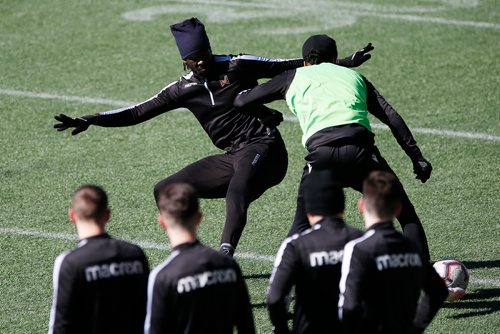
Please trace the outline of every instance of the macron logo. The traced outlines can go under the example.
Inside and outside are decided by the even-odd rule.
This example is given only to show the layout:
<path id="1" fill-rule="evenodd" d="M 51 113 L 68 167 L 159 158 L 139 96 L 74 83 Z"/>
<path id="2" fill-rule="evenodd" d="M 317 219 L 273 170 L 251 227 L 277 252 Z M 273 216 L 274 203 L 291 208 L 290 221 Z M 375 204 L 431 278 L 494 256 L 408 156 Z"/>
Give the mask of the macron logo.
<path id="1" fill-rule="evenodd" d="M 398 268 L 417 267 L 422 267 L 422 262 L 420 256 L 416 253 L 406 253 L 402 254 L 390 254 L 382 255 L 375 258 L 376 262 L 377 270 L 380 271 L 390 269 Z"/>
<path id="2" fill-rule="evenodd" d="M 143 265 L 139 260 L 134 261 L 114 262 L 91 266 L 85 268 L 85 273 L 86 281 L 88 282 L 115 277 L 134 275 L 139 275 L 144 273 Z"/>
<path id="3" fill-rule="evenodd" d="M 343 250 L 337 251 L 333 250 L 328 252 L 326 251 L 310 253 L 310 266 L 313 267 L 329 265 L 335 265 L 341 262 L 343 257 L 344 252 Z"/>
<path id="4" fill-rule="evenodd" d="M 220 270 L 208 271 L 198 274 L 184 277 L 179 280 L 177 284 L 177 293 L 186 293 L 213 285 L 220 284 L 234 283 L 237 281 L 237 277 L 236 273 L 234 269 L 226 269 L 224 270 Z"/>

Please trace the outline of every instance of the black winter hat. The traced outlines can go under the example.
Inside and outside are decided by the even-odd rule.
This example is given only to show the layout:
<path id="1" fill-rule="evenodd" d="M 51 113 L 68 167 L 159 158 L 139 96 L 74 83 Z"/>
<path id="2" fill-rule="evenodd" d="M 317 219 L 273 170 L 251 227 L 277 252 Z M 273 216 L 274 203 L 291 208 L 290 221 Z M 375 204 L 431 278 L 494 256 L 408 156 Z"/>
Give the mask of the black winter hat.
<path id="1" fill-rule="evenodd" d="M 333 171 L 329 169 L 313 169 L 309 175 L 307 175 L 304 181 L 304 189 L 305 207 L 306 213 L 317 215 L 326 216 L 338 214 L 343 212 L 345 208 L 345 196 L 342 188 L 335 180 Z"/>
<path id="2" fill-rule="evenodd" d="M 204 27 L 203 23 L 193 16 L 192 18 L 179 23 L 174 24 L 170 26 L 171 31 L 176 41 L 176 43 L 182 59 L 186 59 L 191 55 L 197 52 L 206 50 L 211 48 L 209 40 Z"/>

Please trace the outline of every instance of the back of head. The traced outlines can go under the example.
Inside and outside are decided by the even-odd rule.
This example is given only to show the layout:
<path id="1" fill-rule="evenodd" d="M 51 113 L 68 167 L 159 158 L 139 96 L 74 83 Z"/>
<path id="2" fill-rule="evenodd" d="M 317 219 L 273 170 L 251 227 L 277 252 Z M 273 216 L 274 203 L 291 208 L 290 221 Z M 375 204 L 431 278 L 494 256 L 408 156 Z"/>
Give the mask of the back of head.
<path id="1" fill-rule="evenodd" d="M 173 221 L 178 224 L 190 230 L 195 227 L 195 219 L 194 219 L 199 212 L 199 199 L 196 190 L 190 185 L 186 183 L 175 183 L 164 186 L 158 193 L 158 207 L 162 216 L 169 222 Z"/>
<path id="2" fill-rule="evenodd" d="M 105 213 L 108 208 L 108 198 L 106 193 L 103 188 L 95 185 L 83 185 L 74 192 L 72 196 L 72 208 L 76 215 L 76 217 L 82 220 L 99 220 L 104 217 Z"/>
<path id="3" fill-rule="evenodd" d="M 171 31 L 174 37 L 182 59 L 185 59 L 192 55 L 201 51 L 205 51 L 211 49 L 209 40 L 204 27 L 203 23 L 193 16 L 192 18 L 186 20 L 179 23 L 174 24 L 170 26 Z"/>
<path id="4" fill-rule="evenodd" d="M 311 173 L 306 178 L 304 182 L 304 187 L 305 209 L 308 214 L 323 216 L 329 216 L 343 213 L 345 208 L 345 199 L 343 190 L 341 186 L 335 182 L 334 174 L 332 170 L 328 169 L 313 169 Z"/>
<path id="5" fill-rule="evenodd" d="M 365 204 L 365 208 L 367 211 L 380 217 L 394 217 L 400 204 L 401 187 L 395 176 L 390 173 L 382 171 L 374 171 L 364 180 L 363 187 L 363 199 Z"/>
<path id="6" fill-rule="evenodd" d="M 336 60 L 338 55 L 337 48 L 335 40 L 330 37 L 326 35 L 313 35 L 308 38 L 303 45 L 302 52 L 304 61 L 312 65 L 319 64 L 324 62 L 328 62 L 332 63 Z"/>

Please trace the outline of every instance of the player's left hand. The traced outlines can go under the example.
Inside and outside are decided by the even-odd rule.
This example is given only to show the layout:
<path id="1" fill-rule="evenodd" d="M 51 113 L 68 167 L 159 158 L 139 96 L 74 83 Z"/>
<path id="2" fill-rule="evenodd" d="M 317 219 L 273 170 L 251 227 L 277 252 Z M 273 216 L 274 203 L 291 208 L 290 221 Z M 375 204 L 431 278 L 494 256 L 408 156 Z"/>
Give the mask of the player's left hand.
<path id="1" fill-rule="evenodd" d="M 266 127 L 272 128 L 276 128 L 283 120 L 283 115 L 282 113 L 278 111 L 273 109 L 269 109 L 266 113 L 265 116 L 261 117 L 260 120 Z"/>
<path id="2" fill-rule="evenodd" d="M 340 65 L 346 67 L 357 67 L 359 66 L 371 58 L 371 54 L 367 53 L 374 49 L 374 47 L 371 42 L 366 45 L 366 46 L 358 50 L 351 55 L 343 59 L 338 60 L 338 65 Z"/>
<path id="3" fill-rule="evenodd" d="M 413 162 L 413 171 L 416 175 L 416 179 L 418 179 L 423 183 L 425 183 L 430 177 L 432 170 L 432 165 L 428 161 L 423 158 L 421 158 Z"/>

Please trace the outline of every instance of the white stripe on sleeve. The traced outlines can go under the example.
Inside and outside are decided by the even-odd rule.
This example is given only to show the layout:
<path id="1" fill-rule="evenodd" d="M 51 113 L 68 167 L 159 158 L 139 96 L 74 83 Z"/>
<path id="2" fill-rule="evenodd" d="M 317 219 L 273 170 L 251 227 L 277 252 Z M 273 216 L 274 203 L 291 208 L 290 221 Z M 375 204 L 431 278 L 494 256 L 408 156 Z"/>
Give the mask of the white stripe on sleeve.
<path id="1" fill-rule="evenodd" d="M 349 274 L 351 259 L 352 261 L 352 256 L 355 245 L 371 237 L 375 232 L 374 230 L 369 230 L 362 236 L 347 243 L 344 248 L 344 255 L 341 270 L 341 278 L 339 283 L 339 287 L 340 293 L 338 305 L 338 314 L 339 320 L 342 320 L 343 316 L 344 292 L 345 294 L 346 284 L 347 278 Z"/>
<path id="2" fill-rule="evenodd" d="M 49 328 L 48 333 L 51 334 L 53 333 L 56 315 L 56 311 L 58 294 L 59 281 L 60 271 L 62 263 L 65 258 L 71 251 L 68 251 L 61 254 L 56 258 L 54 266 L 53 277 L 53 301 L 51 310 L 50 315 L 49 324 Z"/>
<path id="3" fill-rule="evenodd" d="M 147 302 L 147 310 L 144 327 L 144 334 L 149 334 L 151 326 L 151 318 L 153 298 L 153 294 L 154 286 L 158 273 L 162 270 L 176 257 L 180 254 L 180 250 L 175 250 L 177 251 L 172 252 L 168 258 L 162 263 L 155 268 L 150 274 L 148 279 Z"/>

